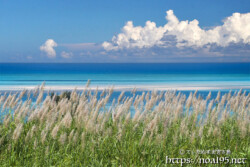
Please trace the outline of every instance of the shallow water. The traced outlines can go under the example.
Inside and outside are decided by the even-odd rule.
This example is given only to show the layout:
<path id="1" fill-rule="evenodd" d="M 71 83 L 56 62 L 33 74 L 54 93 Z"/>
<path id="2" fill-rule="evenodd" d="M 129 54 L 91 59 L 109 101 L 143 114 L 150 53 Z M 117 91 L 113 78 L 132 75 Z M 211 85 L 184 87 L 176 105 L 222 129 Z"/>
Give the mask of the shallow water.
<path id="1" fill-rule="evenodd" d="M 134 87 L 141 88 L 157 89 L 172 88 L 174 89 L 183 88 L 182 90 L 188 89 L 192 90 L 197 89 L 201 90 L 224 89 L 250 89 L 250 63 L 180 63 L 144 64 L 65 64 L 31 64 L 17 63 L 19 64 L 0 63 L 0 89 L 5 90 L 7 89 L 12 90 L 18 87 L 20 89 L 38 85 L 45 81 L 47 86 L 61 86 L 61 89 L 71 86 L 75 87 L 80 87 L 85 85 L 89 78 L 91 81 L 91 86 L 94 87 L 99 86 L 99 88 L 106 87 L 112 85 L 123 88 L 130 88 Z"/>

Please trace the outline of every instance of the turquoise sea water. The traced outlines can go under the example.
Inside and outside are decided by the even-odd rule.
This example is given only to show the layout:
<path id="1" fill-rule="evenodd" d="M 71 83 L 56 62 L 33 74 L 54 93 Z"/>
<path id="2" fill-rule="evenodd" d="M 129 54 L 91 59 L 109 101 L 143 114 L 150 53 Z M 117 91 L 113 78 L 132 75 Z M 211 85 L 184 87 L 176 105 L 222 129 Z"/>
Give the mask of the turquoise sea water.
<path id="1" fill-rule="evenodd" d="M 215 88 L 226 89 L 250 89 L 250 63 L 178 63 L 146 64 L 45 64 L 41 63 L 33 64 L 17 63 L 19 64 L 11 63 L 0 63 L 0 88 L 7 88 L 11 89 L 17 87 L 22 87 L 39 85 L 45 81 L 47 86 L 84 86 L 89 78 L 91 81 L 91 86 L 98 86 L 100 87 L 110 85 L 120 86 L 124 87 L 128 86 L 137 88 L 154 86 L 154 88 L 167 88 L 169 87 L 174 88 L 185 87 L 194 89 L 197 87 L 204 88 L 208 87 L 211 89 Z"/>
<path id="2" fill-rule="evenodd" d="M 45 81 L 47 86 L 53 86 L 57 88 L 61 86 L 62 90 L 51 90 L 51 92 L 58 94 L 64 91 L 63 88 L 75 86 L 84 86 L 89 78 L 91 81 L 91 86 L 96 87 L 103 87 L 113 85 L 116 87 L 145 88 L 168 88 L 172 88 L 172 91 L 177 89 L 177 93 L 182 92 L 187 98 L 189 94 L 199 88 L 198 95 L 205 99 L 209 92 L 211 91 L 213 100 L 217 96 L 218 90 L 223 95 L 231 90 L 233 94 L 241 89 L 246 92 L 246 94 L 250 93 L 250 63 L 226 63 L 218 64 L 214 63 L 186 64 L 108 64 L 16 64 L 0 63 L 0 94 L 12 94 L 27 87 L 40 85 Z M 109 101 L 108 105 L 111 105 L 112 101 L 118 97 L 123 90 L 118 90 L 114 91 Z M 140 95 L 145 91 L 154 90 L 152 89 L 140 90 L 136 91 L 136 95 Z M 131 97 L 134 95 L 129 91 L 125 91 L 125 97 Z M 26 94 L 22 100 L 25 101 L 27 97 Z M 33 103 L 35 103 L 36 99 L 32 98 Z M 45 98 L 48 91 L 45 91 Z M 98 93 L 100 96 L 102 89 Z M 135 111 L 131 108 L 132 113 Z M 178 89 L 180 88 L 187 88 L 185 89 Z"/>

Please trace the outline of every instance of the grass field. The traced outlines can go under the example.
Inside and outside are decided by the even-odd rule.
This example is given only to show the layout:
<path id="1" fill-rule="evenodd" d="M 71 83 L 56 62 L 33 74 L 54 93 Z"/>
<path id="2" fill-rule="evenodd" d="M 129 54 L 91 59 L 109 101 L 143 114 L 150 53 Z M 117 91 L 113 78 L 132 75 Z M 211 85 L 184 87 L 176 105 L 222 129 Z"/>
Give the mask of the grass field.
<path id="1" fill-rule="evenodd" d="M 174 91 L 160 92 L 147 92 L 137 96 L 133 89 L 134 97 L 125 97 L 123 93 L 111 104 L 107 105 L 113 90 L 111 89 L 104 91 L 99 95 L 87 88 L 81 93 L 73 92 L 65 92 L 59 95 L 51 93 L 44 99 L 44 90 L 43 85 L 31 94 L 29 90 L 10 95 L 2 94 L 0 98 L 0 107 L 2 114 L 0 128 L 0 166 L 170 166 L 166 162 L 166 156 L 173 158 L 191 158 L 197 160 L 205 158 L 227 157 L 231 160 L 233 158 L 245 158 L 244 162 L 234 165 L 246 166 L 250 165 L 250 95 L 240 91 L 234 94 L 230 92 L 222 96 L 219 92 L 215 100 L 210 98 L 211 94 L 205 99 L 201 98 L 197 92 L 191 94 L 187 97 L 181 93 L 177 95 Z M 225 161 L 221 159 L 221 164 L 207 164 L 206 166 L 228 166 Z M 202 162 L 196 160 L 197 164 L 181 164 L 185 166 L 205 166 Z M 219 155 L 211 152 L 217 149 L 231 152 L 230 154 L 221 151 Z M 196 154 L 197 150 L 212 151 L 205 154 Z M 22 102 L 23 96 L 27 96 L 26 100 Z M 32 103 L 31 98 L 35 98 L 36 102 Z M 172 166 L 181 166 L 180 162 Z M 195 152 L 189 154 L 188 150 Z M 131 112 L 131 108 L 136 112 Z"/>

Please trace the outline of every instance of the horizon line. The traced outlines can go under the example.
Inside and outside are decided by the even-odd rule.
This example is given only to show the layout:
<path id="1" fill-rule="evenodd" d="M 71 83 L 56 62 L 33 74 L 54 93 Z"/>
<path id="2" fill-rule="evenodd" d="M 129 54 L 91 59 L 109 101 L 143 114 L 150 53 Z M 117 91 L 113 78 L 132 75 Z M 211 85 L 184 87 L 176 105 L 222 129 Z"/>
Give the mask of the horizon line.
<path id="1" fill-rule="evenodd" d="M 248 62 L 0 62 L 0 64 L 192 64 L 190 63 L 195 64 L 202 64 L 206 63 L 215 64 L 236 63 L 250 63 L 250 61 Z"/>

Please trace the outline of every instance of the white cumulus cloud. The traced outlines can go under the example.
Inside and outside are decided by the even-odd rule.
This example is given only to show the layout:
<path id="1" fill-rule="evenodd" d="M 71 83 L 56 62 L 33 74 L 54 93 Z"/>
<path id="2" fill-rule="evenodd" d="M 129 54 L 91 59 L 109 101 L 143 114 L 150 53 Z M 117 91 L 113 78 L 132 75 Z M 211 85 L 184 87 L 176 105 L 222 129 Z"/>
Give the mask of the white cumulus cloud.
<path id="1" fill-rule="evenodd" d="M 201 47 L 205 45 L 213 44 L 217 44 L 219 46 L 225 47 L 232 43 L 241 43 L 250 44 L 250 13 L 243 14 L 237 13 L 233 13 L 233 15 L 223 20 L 223 25 L 212 28 L 208 30 L 202 29 L 199 25 L 199 21 L 195 19 L 191 21 L 181 21 L 174 15 L 173 10 L 168 10 L 166 13 L 166 17 L 167 23 L 163 26 L 157 27 L 155 22 L 147 21 L 144 27 L 138 26 L 133 26 L 133 21 L 128 21 L 124 27 L 122 28 L 122 32 L 116 36 L 114 36 L 110 42 L 104 42 L 102 45 L 105 50 L 116 50 L 126 48 L 149 48 L 153 46 L 165 47 L 168 46 L 166 41 L 172 38 L 169 36 L 174 36 L 177 41 L 173 41 L 178 48 L 183 46 L 190 47 Z"/>
<path id="2" fill-rule="evenodd" d="M 139 26 L 135 27 L 134 28 L 133 23 L 132 21 L 128 21 L 126 25 L 123 27 L 122 31 L 123 32 L 112 38 L 112 43 L 106 42 L 103 43 L 103 47 L 108 50 L 123 48 L 129 48 L 136 47 L 140 48 L 147 47 L 151 47 L 155 45 L 160 45 L 162 44 L 161 39 L 164 35 L 165 31 L 164 27 L 157 27 L 155 23 L 150 21 L 147 21 L 144 27 Z"/>
<path id="3" fill-rule="evenodd" d="M 52 58 L 56 57 L 56 52 L 54 48 L 55 47 L 57 47 L 57 43 L 52 39 L 48 39 L 41 47 L 40 45 L 40 50 L 46 53 L 46 55 L 50 58 Z"/>

